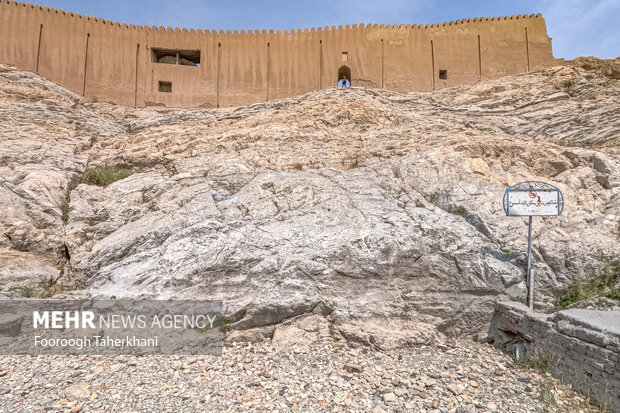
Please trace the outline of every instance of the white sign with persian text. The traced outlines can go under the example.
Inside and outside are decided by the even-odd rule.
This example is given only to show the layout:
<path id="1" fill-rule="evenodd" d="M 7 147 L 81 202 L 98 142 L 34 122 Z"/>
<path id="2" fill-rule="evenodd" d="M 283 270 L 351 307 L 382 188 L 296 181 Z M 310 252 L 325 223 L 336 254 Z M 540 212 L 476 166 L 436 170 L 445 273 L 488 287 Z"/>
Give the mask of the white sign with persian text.
<path id="1" fill-rule="evenodd" d="M 559 201 L 560 197 L 558 189 L 530 189 L 526 190 L 509 190 L 507 194 L 507 215 L 512 216 L 555 216 L 559 215 Z"/>

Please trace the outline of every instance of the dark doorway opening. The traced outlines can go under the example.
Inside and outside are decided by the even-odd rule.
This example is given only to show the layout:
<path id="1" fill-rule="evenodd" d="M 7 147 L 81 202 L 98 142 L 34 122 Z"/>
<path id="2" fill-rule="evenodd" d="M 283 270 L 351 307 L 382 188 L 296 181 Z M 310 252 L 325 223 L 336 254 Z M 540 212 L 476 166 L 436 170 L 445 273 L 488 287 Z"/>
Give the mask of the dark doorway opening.
<path id="1" fill-rule="evenodd" d="M 341 66 L 338 70 L 338 77 L 337 82 L 339 82 L 344 78 L 347 80 L 349 85 L 351 85 L 352 78 L 351 75 L 351 69 L 347 66 Z"/>
<path id="2" fill-rule="evenodd" d="M 343 77 L 347 79 L 350 83 L 351 81 L 351 69 L 347 66 L 341 66 L 338 70 L 338 81 L 342 79 Z"/>

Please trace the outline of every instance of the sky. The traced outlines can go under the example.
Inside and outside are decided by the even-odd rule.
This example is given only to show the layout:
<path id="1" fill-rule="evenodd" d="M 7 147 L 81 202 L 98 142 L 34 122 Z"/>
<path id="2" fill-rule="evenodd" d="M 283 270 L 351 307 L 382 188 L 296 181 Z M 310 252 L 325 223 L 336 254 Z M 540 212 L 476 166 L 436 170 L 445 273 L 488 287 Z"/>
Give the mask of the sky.
<path id="1" fill-rule="evenodd" d="M 620 56 L 620 0 L 474 0 L 470 1 L 448 0 L 439 1 L 425 0 L 385 0 L 379 1 L 351 0 L 149 0 L 28 0 L 42 5 L 121 22 L 148 25 L 224 30 L 259 29 L 285 29 L 366 23 L 389 24 L 425 24 L 477 17 L 508 16 L 519 14 L 542 13 L 547 25 L 548 34 L 552 39 L 553 53 L 556 58 L 572 59 L 578 56 L 594 56 L 602 58 L 612 58 Z"/>

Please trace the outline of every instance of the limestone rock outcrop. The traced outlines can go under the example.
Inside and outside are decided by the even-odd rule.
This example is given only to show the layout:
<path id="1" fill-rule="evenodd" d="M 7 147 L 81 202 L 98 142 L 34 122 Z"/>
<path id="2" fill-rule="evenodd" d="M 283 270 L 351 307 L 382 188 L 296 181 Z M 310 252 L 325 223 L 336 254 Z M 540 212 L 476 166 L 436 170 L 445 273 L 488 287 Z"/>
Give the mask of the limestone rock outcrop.
<path id="1" fill-rule="evenodd" d="M 567 203 L 563 216 L 534 219 L 534 262 L 539 306 L 546 308 L 574 277 L 593 274 L 620 255 L 620 85 L 615 78 L 575 64 L 429 93 L 402 94 L 376 89 L 323 90 L 284 100 L 230 109 L 131 108 L 90 102 L 34 74 L 0 65 L 0 288 L 8 294 L 46 290 L 85 289 L 97 296 L 221 299 L 235 335 L 288 338 L 296 328 L 321 338 L 330 335 L 384 347 L 424 342 L 435 334 L 468 335 L 486 330 L 497 298 L 523 299 L 527 220 L 504 216 L 501 199 L 507 186 L 525 180 L 544 180 L 562 188 Z M 106 187 L 76 183 L 87 169 L 103 164 L 131 166 L 133 174 Z M 320 322 L 291 326 L 291 320 L 309 315 L 329 320 L 326 327 Z"/>

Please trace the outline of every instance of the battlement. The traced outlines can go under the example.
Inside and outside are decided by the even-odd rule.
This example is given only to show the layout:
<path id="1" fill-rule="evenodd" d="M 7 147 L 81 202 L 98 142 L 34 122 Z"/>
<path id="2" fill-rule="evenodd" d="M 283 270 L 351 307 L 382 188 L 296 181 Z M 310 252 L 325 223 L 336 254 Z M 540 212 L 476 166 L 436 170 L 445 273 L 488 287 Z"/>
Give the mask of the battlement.
<path id="1" fill-rule="evenodd" d="M 544 20 L 540 14 L 472 18 L 427 24 L 389 24 L 363 23 L 306 28 L 221 30 L 139 25 L 91 16 L 29 3 L 0 0 L 0 34 L 8 46 L 0 50 L 0 63 L 7 63 L 36 72 L 88 98 L 138 106 L 150 104 L 185 107 L 238 105 L 270 100 L 335 86 L 339 78 L 346 77 L 353 85 L 402 91 L 429 90 L 522 72 L 549 65 L 554 62 Z"/>
<path id="2" fill-rule="evenodd" d="M 414 23 L 401 24 L 381 24 L 365 23 L 306 28 L 276 29 L 254 29 L 226 30 L 203 29 L 156 26 L 144 26 L 131 23 L 113 21 L 99 17 L 84 15 L 78 13 L 30 3 L 18 2 L 11 0 L 0 0 L 0 4 L 5 4 L 17 7 L 29 8 L 50 13 L 76 18 L 127 29 L 153 31 L 169 33 L 185 33 L 208 34 L 223 36 L 282 34 L 295 34 L 334 31 L 364 29 L 380 29 L 397 30 L 428 29 L 456 25 L 483 22 L 491 22 L 524 19 L 537 19 L 542 18 L 542 14 L 522 14 L 509 16 L 468 18 L 437 23 L 418 24 Z"/>

